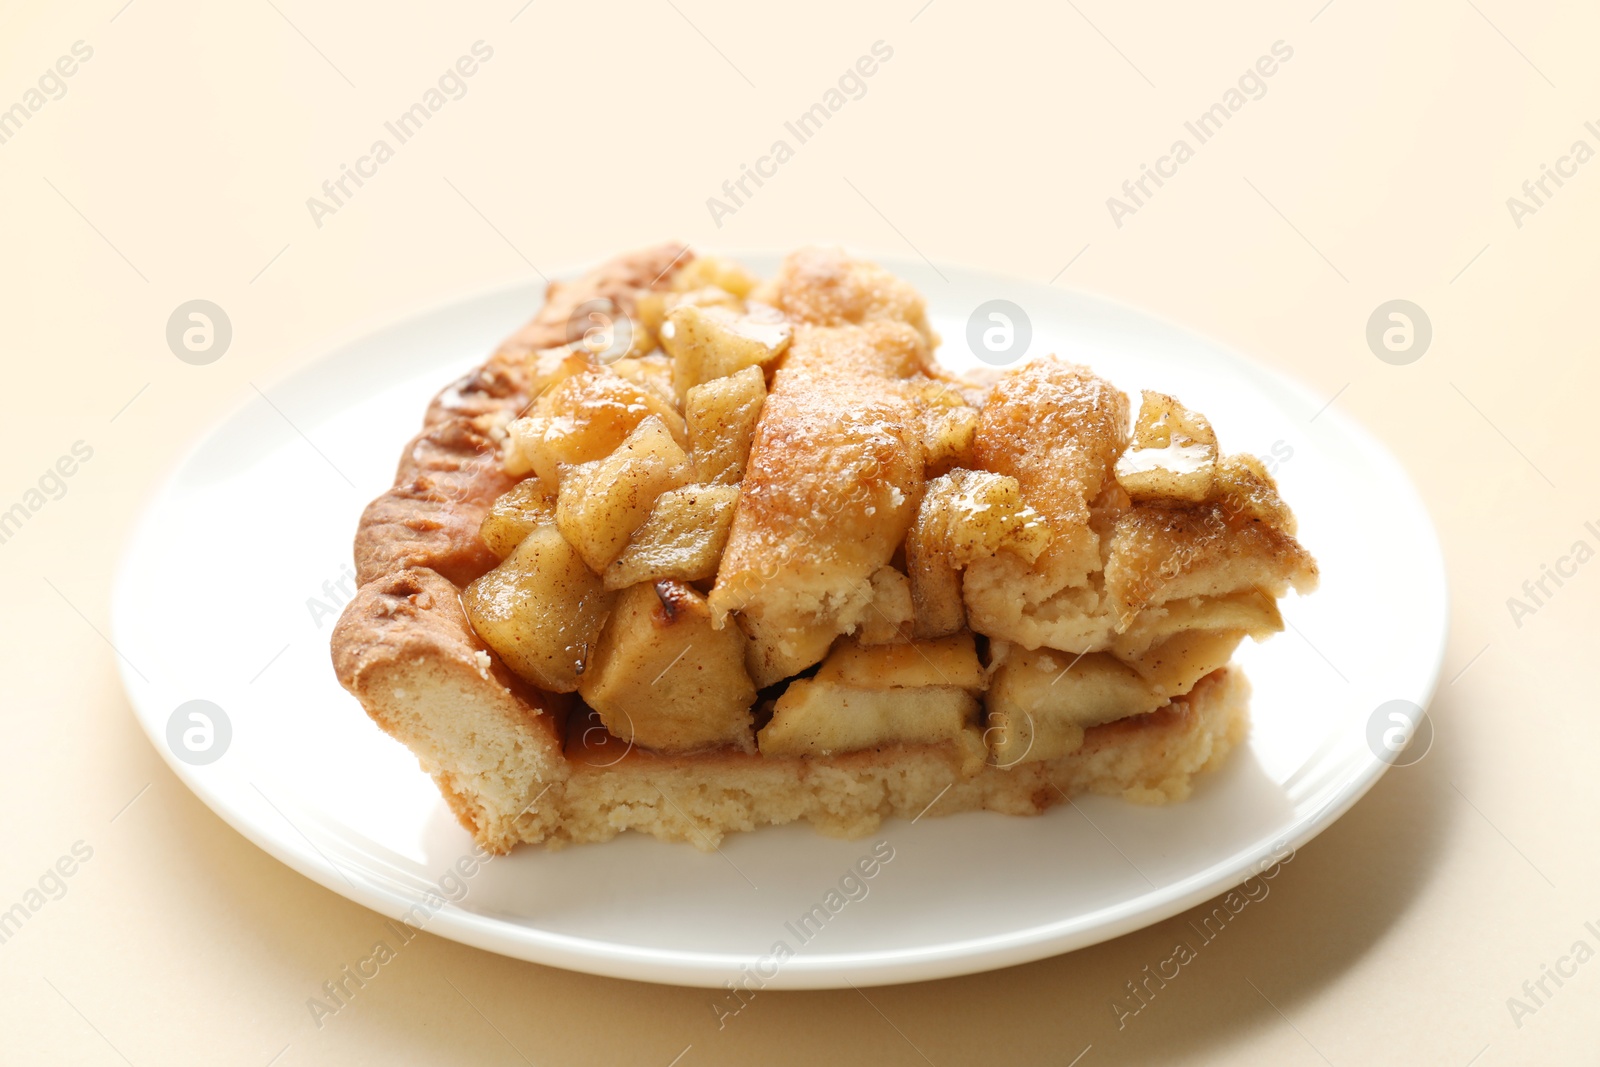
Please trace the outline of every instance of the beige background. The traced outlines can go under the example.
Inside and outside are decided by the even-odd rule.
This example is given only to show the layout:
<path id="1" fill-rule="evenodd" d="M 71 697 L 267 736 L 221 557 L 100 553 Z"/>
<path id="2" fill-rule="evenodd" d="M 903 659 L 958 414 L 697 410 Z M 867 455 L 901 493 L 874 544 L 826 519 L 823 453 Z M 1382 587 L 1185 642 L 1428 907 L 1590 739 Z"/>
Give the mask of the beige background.
<path id="1" fill-rule="evenodd" d="M 78 439 L 94 456 L 1 551 L 5 748 L 0 906 L 9 906 L 79 839 L 94 856 L 0 953 L 0 1060 L 22 1063 L 557 1063 L 935 1062 L 1083 1063 L 1586 1063 L 1600 1042 L 1600 962 L 1589 962 L 1519 1028 L 1505 1002 L 1600 920 L 1593 659 L 1600 566 L 1587 566 L 1518 627 L 1505 601 L 1596 524 L 1593 325 L 1600 163 L 1585 166 L 1518 228 L 1505 201 L 1600 119 L 1599 18 L 1578 6 L 1467 0 L 1215 5 L 823 2 L 783 7 L 698 0 L 613 5 L 509 1 L 331 7 L 298 0 L 108 0 L 57 6 L 11 0 L 0 14 L 0 107 L 12 105 L 79 39 L 94 55 L 0 152 L 0 316 L 5 364 L 0 505 L 10 506 Z M 1428 758 L 1394 773 L 1286 868 L 1273 889 L 1121 1033 L 1108 1006 L 1126 980 L 1167 953 L 1185 918 L 1057 959 L 975 977 L 858 992 L 765 993 L 725 1032 L 716 1031 L 705 992 L 606 980 L 515 962 L 426 935 L 343 1013 L 316 1030 L 304 1000 L 375 939 L 379 917 L 292 873 L 236 834 L 176 782 L 133 721 L 104 639 L 111 577 L 132 516 L 185 446 L 252 389 L 285 376 L 329 337 L 510 278 L 529 278 L 668 235 L 703 246 L 784 248 L 811 239 L 963 263 L 1104 293 L 1192 327 L 1300 377 L 1384 438 L 1411 471 L 1438 524 L 1453 587 L 1453 627 Z M 438 117 L 318 230 L 304 202 L 479 38 L 495 55 Z M 880 38 L 895 54 L 841 113 L 719 230 L 704 201 Z M 1104 202 L 1280 39 L 1294 59 L 1141 210 L 1116 228 Z M 227 308 L 236 336 L 225 358 L 207 368 L 180 364 L 162 338 L 172 308 L 199 295 Z M 1368 314 L 1395 296 L 1417 301 L 1435 324 L 1433 348 L 1409 367 L 1380 363 L 1363 341 Z M 196 581 L 243 582 L 230 610 L 247 611 L 262 575 L 196 575 Z"/>

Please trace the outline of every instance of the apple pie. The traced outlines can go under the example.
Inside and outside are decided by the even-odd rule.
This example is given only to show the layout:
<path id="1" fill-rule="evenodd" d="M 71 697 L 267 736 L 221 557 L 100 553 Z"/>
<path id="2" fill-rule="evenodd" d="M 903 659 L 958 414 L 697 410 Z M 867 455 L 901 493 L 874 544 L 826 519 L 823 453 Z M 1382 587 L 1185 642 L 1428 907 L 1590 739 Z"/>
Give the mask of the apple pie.
<path id="1" fill-rule="evenodd" d="M 331 640 L 336 673 L 379 726 L 412 749 L 462 823 L 486 849 L 606 840 L 627 829 L 714 848 L 727 832 L 804 819 L 829 835 L 869 834 L 883 819 L 982 810 L 1031 815 L 1086 791 L 1157 804 L 1187 797 L 1194 775 L 1216 767 L 1247 732 L 1248 683 L 1230 661 L 1239 642 L 1282 630 L 1277 598 L 1314 589 L 1318 572 L 1268 471 L 1253 456 L 1223 452 L 1212 424 L 1171 396 L 1146 391 L 1137 404 L 1091 370 L 1050 356 L 977 377 L 942 368 L 921 295 L 879 266 L 830 249 L 799 250 L 765 281 L 732 262 L 667 245 L 615 258 L 575 282 L 552 284 L 540 311 L 481 367 L 440 392 L 401 458 L 395 484 L 364 511 L 354 545 L 360 587 Z"/>

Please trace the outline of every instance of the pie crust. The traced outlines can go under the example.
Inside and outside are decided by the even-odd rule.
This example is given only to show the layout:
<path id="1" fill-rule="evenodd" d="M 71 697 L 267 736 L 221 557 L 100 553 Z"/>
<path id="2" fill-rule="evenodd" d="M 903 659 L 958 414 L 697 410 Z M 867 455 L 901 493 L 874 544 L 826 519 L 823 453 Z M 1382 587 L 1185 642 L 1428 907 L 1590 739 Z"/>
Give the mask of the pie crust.
<path id="1" fill-rule="evenodd" d="M 1184 799 L 1195 775 L 1217 766 L 1248 731 L 1248 683 L 1237 667 L 1193 658 L 1180 693 L 1150 711 L 1084 727 L 1060 755 L 1039 755 L 1051 742 L 1040 726 L 1009 748 L 988 736 L 1004 722 L 994 702 L 969 728 L 989 751 L 947 741 L 888 740 L 851 751 L 779 752 L 751 741 L 689 751 L 653 751 L 616 735 L 576 693 L 549 693 L 516 674 L 473 627 L 462 591 L 502 562 L 479 533 L 489 509 L 520 480 L 507 472 L 508 428 L 539 396 L 541 359 L 581 340 L 587 307 L 639 320 L 642 296 L 669 293 L 694 256 L 684 245 L 667 244 L 615 258 L 576 282 L 551 284 L 544 307 L 480 368 L 441 391 L 401 458 L 394 485 L 365 509 L 354 540 L 359 588 L 331 638 L 336 675 L 380 727 L 412 749 L 461 822 L 485 848 L 501 854 L 518 843 L 602 842 L 627 829 L 714 849 L 726 833 L 806 819 L 825 834 L 869 834 L 885 819 L 975 810 L 1034 815 L 1081 793 L 1111 794 L 1150 804 Z M 1030 563 L 1025 552 L 993 551 L 965 566 L 965 604 L 973 630 L 988 633 L 984 683 L 1009 660 L 1015 672 L 1075 663 L 1068 638 L 1151 672 L 1178 668 L 1149 661 L 1185 630 L 1185 611 L 1233 619 L 1237 634 L 1271 631 L 1276 595 L 1315 586 L 1316 565 L 1292 537 L 1292 521 L 1259 465 L 1235 468 L 1245 487 L 1220 505 L 1137 504 L 1106 473 L 1126 453 L 1127 400 L 1082 368 L 1013 371 L 997 384 L 954 379 L 931 363 L 932 335 L 914 292 L 839 253 L 804 252 L 759 293 L 796 324 L 794 342 L 773 368 L 725 552 L 704 601 L 720 623 L 749 633 L 761 719 L 837 638 L 865 640 L 875 587 L 861 578 L 904 563 L 906 519 L 885 523 L 881 502 L 843 510 L 816 506 L 838 483 L 817 473 L 841 440 L 813 432 L 841 409 L 876 412 L 857 443 L 873 453 L 874 485 L 914 513 L 928 475 L 949 464 L 927 440 L 900 440 L 922 419 L 982 414 L 963 456 L 1016 481 L 1024 499 L 1054 523 L 1054 536 Z M 1124 445 L 1048 456 L 1007 444 L 1082 434 L 1096 418 Z M 820 652 L 771 638 L 801 617 L 829 621 Z M 944 389 L 930 416 L 921 396 Z M 919 638 L 889 627 L 889 641 Z"/>

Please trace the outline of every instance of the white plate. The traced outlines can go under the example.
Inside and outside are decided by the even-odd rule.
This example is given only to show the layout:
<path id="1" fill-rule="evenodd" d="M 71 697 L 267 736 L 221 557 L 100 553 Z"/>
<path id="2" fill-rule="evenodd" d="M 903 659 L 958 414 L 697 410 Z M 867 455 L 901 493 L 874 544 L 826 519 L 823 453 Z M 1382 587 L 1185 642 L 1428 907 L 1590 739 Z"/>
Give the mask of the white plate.
<path id="1" fill-rule="evenodd" d="M 352 534 L 362 506 L 390 483 L 401 446 L 418 427 L 426 401 L 532 313 L 536 294 L 520 285 L 443 307 L 370 333 L 252 398 L 200 443 L 156 496 L 132 537 L 116 590 L 112 624 L 129 696 L 145 729 L 178 776 L 218 814 L 268 852 L 328 888 L 390 917 L 400 917 L 440 885 L 453 897 L 422 924 L 428 931 L 513 957 L 624 978 L 718 987 L 748 966 L 767 987 L 813 988 L 923 980 L 1026 962 L 1101 941 L 1161 920 L 1242 882 L 1281 848 L 1301 845 L 1350 807 L 1386 769 L 1365 739 L 1373 710 L 1395 698 L 1426 706 L 1435 685 L 1446 639 L 1447 593 L 1440 549 L 1423 505 L 1394 459 L 1360 428 L 1301 387 L 1193 335 L 1106 301 L 957 268 L 887 261 L 926 295 L 949 362 L 970 365 L 965 320 L 976 305 L 998 296 L 1027 308 L 1034 332 L 1031 354 L 1054 351 L 1090 364 L 1128 390 L 1153 384 L 1209 415 L 1225 448 L 1278 457 L 1276 474 L 1323 572 L 1321 591 L 1284 605 L 1289 631 L 1239 655 L 1254 685 L 1252 738 L 1184 804 L 1153 809 L 1096 796 L 1031 819 L 984 813 L 888 823 L 868 841 L 828 840 L 802 824 L 731 836 L 715 854 L 634 835 L 553 853 L 531 847 L 451 878 L 472 846 L 408 751 L 382 734 L 335 681 L 326 646 L 336 612 L 348 597 Z M 198 698 L 223 708 L 232 737 L 216 761 L 196 766 L 177 758 L 166 737 L 178 706 Z M 879 839 L 894 855 L 869 881 L 845 881 L 850 894 L 828 895 Z M 838 909 L 803 943 L 791 926 L 817 904 Z M 751 267 L 770 273 L 774 257 L 748 256 Z"/>

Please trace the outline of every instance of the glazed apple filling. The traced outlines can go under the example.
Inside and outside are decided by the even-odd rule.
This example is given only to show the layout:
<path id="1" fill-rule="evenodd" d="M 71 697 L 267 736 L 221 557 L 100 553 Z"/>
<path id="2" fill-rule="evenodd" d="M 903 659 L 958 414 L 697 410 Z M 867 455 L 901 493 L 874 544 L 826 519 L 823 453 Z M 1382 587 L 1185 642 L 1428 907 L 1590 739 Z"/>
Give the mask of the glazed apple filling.
<path id="1" fill-rule="evenodd" d="M 726 747 L 776 758 L 834 754 L 897 745 L 950 745 L 968 771 L 1065 756 L 1081 747 L 1086 728 L 1159 710 L 1228 662 L 1244 636 L 1261 639 L 1282 628 L 1276 598 L 1315 587 L 1317 572 L 1267 471 L 1251 456 L 1222 454 L 1210 423 L 1169 396 L 1146 391 L 1131 427 L 1128 398 L 1085 368 L 1046 357 L 987 380 L 963 380 L 938 365 L 920 295 L 880 268 L 827 250 L 804 250 L 764 283 L 729 261 L 698 257 L 637 301 L 631 350 L 606 364 L 579 343 L 534 354 L 529 370 L 536 400 L 505 428 L 504 469 L 521 480 L 490 509 L 480 535 L 502 562 L 467 587 L 462 599 L 476 632 L 515 674 L 548 693 L 576 693 L 616 737 L 665 755 Z"/>

